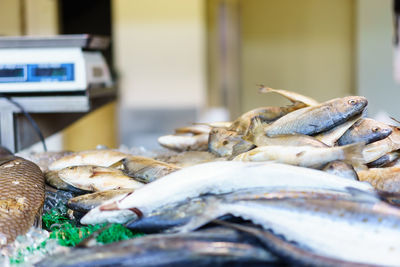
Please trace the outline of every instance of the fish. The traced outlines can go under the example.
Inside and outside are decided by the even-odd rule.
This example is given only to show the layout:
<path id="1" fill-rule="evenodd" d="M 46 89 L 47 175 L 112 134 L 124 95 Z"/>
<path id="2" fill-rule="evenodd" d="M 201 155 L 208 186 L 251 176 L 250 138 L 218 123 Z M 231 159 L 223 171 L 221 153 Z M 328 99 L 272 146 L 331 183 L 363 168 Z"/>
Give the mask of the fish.
<path id="1" fill-rule="evenodd" d="M 117 189 L 113 190 L 109 190 L 98 192 L 83 195 L 75 197 L 69 199 L 67 203 L 68 208 L 69 208 L 75 211 L 86 213 L 90 210 L 102 204 L 106 201 L 115 197 L 118 196 L 133 192 L 133 189 Z"/>
<path id="2" fill-rule="evenodd" d="M 343 123 L 354 116 L 361 114 L 368 103 L 367 98 L 360 96 L 349 96 L 342 98 L 338 98 L 327 101 L 316 106 L 306 107 L 292 112 L 265 126 L 264 130 L 266 135 L 270 136 L 286 134 L 297 134 L 314 135 L 329 130 L 338 125 Z"/>
<path id="3" fill-rule="evenodd" d="M 130 155 L 115 150 L 101 149 L 98 150 L 93 150 L 77 152 L 63 157 L 55 161 L 49 165 L 49 170 L 59 170 L 63 169 L 67 167 L 75 166 L 90 165 L 94 165 L 98 166 L 107 167 L 120 160 Z"/>
<path id="4" fill-rule="evenodd" d="M 390 164 L 396 161 L 400 157 L 400 153 L 399 151 L 395 151 L 386 154 L 376 160 L 371 162 L 367 164 L 368 168 L 372 168 L 385 167 L 389 164 Z"/>
<path id="5" fill-rule="evenodd" d="M 370 183 L 375 189 L 388 192 L 395 193 L 400 193 L 400 166 L 392 166 L 394 167 L 378 168 L 371 168 L 367 170 L 362 170 L 357 172 L 360 181 L 365 181 Z"/>
<path id="6" fill-rule="evenodd" d="M 227 159 L 218 157 L 212 153 L 207 151 L 186 151 L 175 155 L 170 155 L 169 157 L 159 158 L 156 159 L 163 161 L 167 163 L 173 164 L 179 167 L 185 167 L 192 166 L 197 164 L 209 162 L 219 160 L 225 160 Z"/>
<path id="7" fill-rule="evenodd" d="M 251 125 L 247 134 L 243 139 L 247 140 L 247 141 L 251 142 L 258 147 L 263 146 L 277 145 L 290 146 L 302 146 L 323 147 L 328 147 L 327 145 L 313 137 L 307 135 L 297 134 L 293 134 L 279 135 L 271 137 L 265 135 L 264 130 L 264 123 L 258 118 L 253 118 Z"/>
<path id="8" fill-rule="evenodd" d="M 208 134 L 211 130 L 214 127 L 204 124 L 196 124 L 194 125 L 177 128 L 175 130 L 175 134 L 187 134 L 187 133 L 195 135 L 202 134 Z"/>
<path id="9" fill-rule="evenodd" d="M 349 164 L 343 161 L 332 161 L 325 165 L 322 169 L 322 171 L 348 179 L 354 180 L 358 181 L 359 179 L 357 173 L 352 165 Z"/>
<path id="10" fill-rule="evenodd" d="M 254 227 L 218 220 L 214 220 L 213 223 L 224 226 L 226 226 L 239 231 L 250 234 L 257 238 L 261 241 L 267 250 L 280 257 L 280 259 L 290 266 L 298 266 L 296 265 L 305 266 L 324 266 L 358 267 L 371 267 L 374 265 L 368 264 L 363 264 L 346 261 L 319 255 L 303 247 L 300 247 L 292 242 L 288 241 L 268 230 L 264 230 Z"/>
<path id="11" fill-rule="evenodd" d="M 306 105 L 299 103 L 294 103 L 296 104 L 281 107 L 273 106 L 262 107 L 251 110 L 243 114 L 233 121 L 229 127 L 226 129 L 237 132 L 239 134 L 245 135 L 251 123 L 251 119 L 256 117 L 260 118 L 263 122 L 270 123 L 293 111 L 306 107 Z"/>
<path id="12" fill-rule="evenodd" d="M 120 170 L 111 168 L 88 165 L 78 166 L 68 167 L 58 171 L 58 175 L 60 179 L 69 184 L 75 187 L 83 190 L 92 191 L 102 191 L 116 189 L 137 189 L 143 186 L 144 184 L 138 181 L 137 181 L 126 175 Z"/>
<path id="13" fill-rule="evenodd" d="M 383 266 L 398 266 L 400 256 L 398 252 L 400 248 L 400 209 L 378 200 L 364 201 L 355 201 L 346 199 L 308 198 L 287 198 L 285 199 L 272 199 L 244 200 L 233 202 L 216 201 L 206 209 L 203 215 L 195 218 L 188 224 L 178 229 L 183 233 L 197 228 L 221 216 L 228 214 L 248 220 L 261 226 L 265 229 L 270 229 L 274 234 L 283 236 L 284 239 L 293 242 L 317 255 L 344 261 L 363 264 L 369 264 Z"/>
<path id="14" fill-rule="evenodd" d="M 250 235 L 227 228 L 218 227 L 215 227 L 191 233 L 179 234 L 158 234 L 145 236 L 101 246 L 95 246 L 87 248 L 70 248 L 67 253 L 63 252 L 49 256 L 34 266 L 39 267 L 48 267 L 46 266 L 58 267 L 121 266 L 134 266 L 138 267 L 161 266 L 278 266 L 279 259 L 274 256 L 263 248 L 258 240 Z"/>
<path id="15" fill-rule="evenodd" d="M 83 194 L 88 193 L 88 191 L 77 188 L 65 182 L 61 179 L 59 178 L 58 171 L 46 171 L 44 174 L 46 184 L 51 186 L 52 187 L 60 190 L 67 191 L 77 194 Z"/>
<path id="16" fill-rule="evenodd" d="M 215 155 L 219 157 L 229 157 L 235 154 L 239 154 L 243 152 L 249 151 L 251 149 L 255 147 L 252 143 L 245 140 L 237 132 L 228 130 L 221 128 L 213 128 L 210 133 L 209 137 L 208 146 L 208 150 Z M 234 149 L 235 145 L 237 147 Z"/>
<path id="17" fill-rule="evenodd" d="M 293 103 L 295 103 L 299 102 L 304 104 L 307 106 L 314 106 L 319 105 L 319 102 L 309 97 L 291 91 L 280 89 L 275 89 L 262 85 L 260 85 L 259 90 L 260 93 L 271 93 L 271 92 L 279 94 L 285 97 Z"/>
<path id="18" fill-rule="evenodd" d="M 389 136 L 392 132 L 392 128 L 385 124 L 369 118 L 362 118 L 354 124 L 338 139 L 337 144 L 341 146 L 353 143 L 362 142 L 366 144 L 372 143 L 383 139 Z"/>
<path id="19" fill-rule="evenodd" d="M 336 199 L 338 198 L 343 199 L 362 200 L 355 197 L 360 195 L 355 195 L 351 192 L 347 193 L 328 190 L 302 191 L 291 190 L 290 188 L 277 191 L 273 189 L 260 187 L 260 188 L 245 190 L 240 190 L 231 193 L 218 195 L 205 195 L 185 200 L 181 202 L 164 205 L 152 212 L 146 217 L 126 223 L 125 226 L 132 230 L 147 233 L 153 233 L 165 231 L 172 231 L 177 227 L 185 225 L 192 219 L 197 216 L 202 216 L 209 205 L 216 201 L 222 200 L 233 203 L 241 200 L 256 199 L 272 199 L 295 198 L 322 198 L 320 197 Z M 377 199 L 374 195 L 371 197 Z"/>
<path id="20" fill-rule="evenodd" d="M 362 118 L 362 114 L 358 115 L 357 115 L 345 122 L 336 126 L 333 128 L 327 131 L 322 132 L 314 136 L 316 139 L 331 147 L 336 145 L 339 138 L 355 123 L 360 119 Z"/>
<path id="21" fill-rule="evenodd" d="M 121 160 L 124 167 L 123 172 L 127 175 L 143 183 L 148 183 L 160 178 L 181 168 L 177 166 L 149 158 L 140 156 L 130 156 Z"/>
<path id="22" fill-rule="evenodd" d="M 177 151 L 206 151 L 208 148 L 208 143 L 209 133 L 193 135 L 165 135 L 158 138 L 158 143 L 163 147 Z"/>
<path id="23" fill-rule="evenodd" d="M 226 129 L 230 127 L 232 123 L 232 121 L 219 121 L 215 122 L 196 122 L 192 124 L 195 125 L 203 125 L 207 126 L 211 128 L 226 128 Z"/>
<path id="24" fill-rule="evenodd" d="M 366 163 L 369 163 L 378 159 L 386 154 L 396 150 L 400 150 L 400 128 L 392 126 L 391 125 L 392 130 L 392 133 L 387 137 L 383 139 L 370 144 L 366 145 L 363 151 L 363 155 Z"/>
<path id="25" fill-rule="evenodd" d="M 373 189 L 369 184 L 360 183 L 356 181 L 352 181 L 345 179 L 317 170 L 283 164 L 275 163 L 241 162 L 229 161 L 219 161 L 201 164 L 179 170 L 144 186 L 136 191 L 117 200 L 113 199 L 106 203 L 93 209 L 81 219 L 81 224 L 93 224 L 107 221 L 110 218 L 114 220 L 118 220 L 120 224 L 136 217 L 145 217 L 153 211 L 161 206 L 191 198 L 204 194 L 221 194 L 235 191 L 260 187 L 268 187 L 273 188 L 277 191 L 283 189 L 289 188 L 293 189 L 298 188 L 307 191 L 319 189 L 333 189 L 337 191 L 347 192 L 350 187 L 369 192 Z M 119 220 L 119 212 L 124 212 Z"/>
<path id="26" fill-rule="evenodd" d="M 1 158 L 0 173 L 0 246 L 8 244 L 15 240 L 17 236 L 26 234 L 36 221 L 40 224 L 41 220 L 41 212 L 43 207 L 45 195 L 45 184 L 43 174 L 39 167 L 32 162 L 19 157 L 9 156 L 6 158 Z"/>
<path id="27" fill-rule="evenodd" d="M 233 159 L 235 161 L 273 161 L 293 165 L 312 168 L 318 168 L 332 161 L 338 160 L 342 160 L 356 166 L 361 166 L 364 162 L 362 151 L 365 145 L 362 143 L 355 144 L 339 147 L 322 147 L 300 146 L 281 146 L 277 145 L 263 146 L 258 147 L 248 152 L 240 154 Z"/>

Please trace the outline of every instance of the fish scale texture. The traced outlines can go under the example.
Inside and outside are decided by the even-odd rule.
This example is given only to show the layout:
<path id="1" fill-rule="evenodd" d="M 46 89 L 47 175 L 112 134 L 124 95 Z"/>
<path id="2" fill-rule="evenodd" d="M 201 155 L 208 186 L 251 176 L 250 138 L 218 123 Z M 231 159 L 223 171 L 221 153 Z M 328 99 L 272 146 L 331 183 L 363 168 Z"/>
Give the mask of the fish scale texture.
<path id="1" fill-rule="evenodd" d="M 43 174 L 37 165 L 22 158 L 16 158 L 0 166 L 0 240 L 9 243 L 15 240 L 16 236 L 25 234 L 33 224 L 36 216 L 44 203 L 45 191 L 44 179 Z M 8 238 L 5 241 L 4 237 Z"/>

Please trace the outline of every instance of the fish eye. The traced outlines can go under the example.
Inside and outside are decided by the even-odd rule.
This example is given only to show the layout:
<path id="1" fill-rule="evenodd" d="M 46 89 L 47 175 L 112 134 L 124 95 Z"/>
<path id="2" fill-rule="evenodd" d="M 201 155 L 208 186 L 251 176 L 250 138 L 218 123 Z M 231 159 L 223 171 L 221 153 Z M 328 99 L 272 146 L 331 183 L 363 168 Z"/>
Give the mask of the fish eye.
<path id="1" fill-rule="evenodd" d="M 347 102 L 352 105 L 353 105 L 357 103 L 358 102 L 354 99 L 351 99 Z"/>
<path id="2" fill-rule="evenodd" d="M 223 145 L 227 145 L 228 143 L 227 139 L 226 141 L 225 139 L 222 143 Z"/>
<path id="3" fill-rule="evenodd" d="M 375 127 L 373 128 L 372 129 L 373 132 L 377 132 L 381 129 L 379 127 Z"/>

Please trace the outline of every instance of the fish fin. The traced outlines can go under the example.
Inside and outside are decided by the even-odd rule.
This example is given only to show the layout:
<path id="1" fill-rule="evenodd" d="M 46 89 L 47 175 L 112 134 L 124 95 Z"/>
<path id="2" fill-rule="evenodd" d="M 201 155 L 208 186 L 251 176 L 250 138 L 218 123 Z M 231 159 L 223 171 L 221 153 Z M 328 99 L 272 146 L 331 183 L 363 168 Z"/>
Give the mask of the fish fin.
<path id="1" fill-rule="evenodd" d="M 212 123 L 199 122 L 195 122 L 191 124 L 196 125 L 202 125 L 207 126 L 211 128 L 221 128 L 225 129 L 228 127 L 218 126 Z"/>
<path id="2" fill-rule="evenodd" d="M 254 144 L 252 144 L 245 140 L 242 141 L 236 144 L 232 147 L 232 155 L 227 159 L 230 160 L 231 160 L 238 155 L 242 153 L 244 153 L 253 149 L 256 147 Z"/>
<path id="3" fill-rule="evenodd" d="M 344 161 L 352 165 L 356 168 L 360 168 L 365 162 L 362 152 L 363 152 L 363 148 L 365 147 L 365 143 L 364 142 L 360 142 L 358 143 L 351 144 L 344 146 L 341 147 L 343 151 L 344 155 Z"/>
<path id="4" fill-rule="evenodd" d="M 125 158 L 123 159 L 122 159 L 114 163 L 107 167 L 111 168 L 115 168 L 118 169 L 122 167 L 123 167 L 123 162 Z"/>
<path id="5" fill-rule="evenodd" d="M 397 123 L 399 123 L 400 125 L 400 121 L 396 119 L 395 118 L 390 116 L 389 118 Z"/>
<path id="6" fill-rule="evenodd" d="M 216 219 L 224 215 L 226 215 L 226 212 L 221 209 L 220 208 L 221 201 L 213 198 L 212 201 L 207 201 L 208 203 L 205 208 L 201 215 L 192 217 L 189 222 L 181 226 L 175 227 L 168 231 L 169 232 L 177 232 L 186 233 L 192 231 L 201 227 L 205 225 L 211 221 Z"/>
<path id="7" fill-rule="evenodd" d="M 269 87 L 262 84 L 258 84 L 260 85 L 256 85 L 259 87 L 258 92 L 261 93 L 267 93 L 274 92 L 274 89 L 270 87 Z"/>
<path id="8" fill-rule="evenodd" d="M 247 132 L 242 138 L 243 139 L 250 142 L 254 143 L 255 140 L 257 136 L 264 135 L 264 125 L 260 117 L 258 116 L 252 118 L 248 129 Z"/>

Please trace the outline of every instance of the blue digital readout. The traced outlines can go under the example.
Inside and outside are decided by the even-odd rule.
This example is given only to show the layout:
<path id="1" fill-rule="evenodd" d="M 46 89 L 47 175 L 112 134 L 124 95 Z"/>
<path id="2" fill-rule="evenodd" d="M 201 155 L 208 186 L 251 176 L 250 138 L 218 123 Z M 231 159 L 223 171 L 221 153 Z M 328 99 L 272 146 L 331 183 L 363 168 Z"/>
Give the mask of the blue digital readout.
<path id="1" fill-rule="evenodd" d="M 38 64 L 4 65 L 0 65 L 0 83 L 32 82 L 56 82 L 73 81 L 75 76 L 74 71 L 74 63 L 65 63 L 63 64 Z"/>

